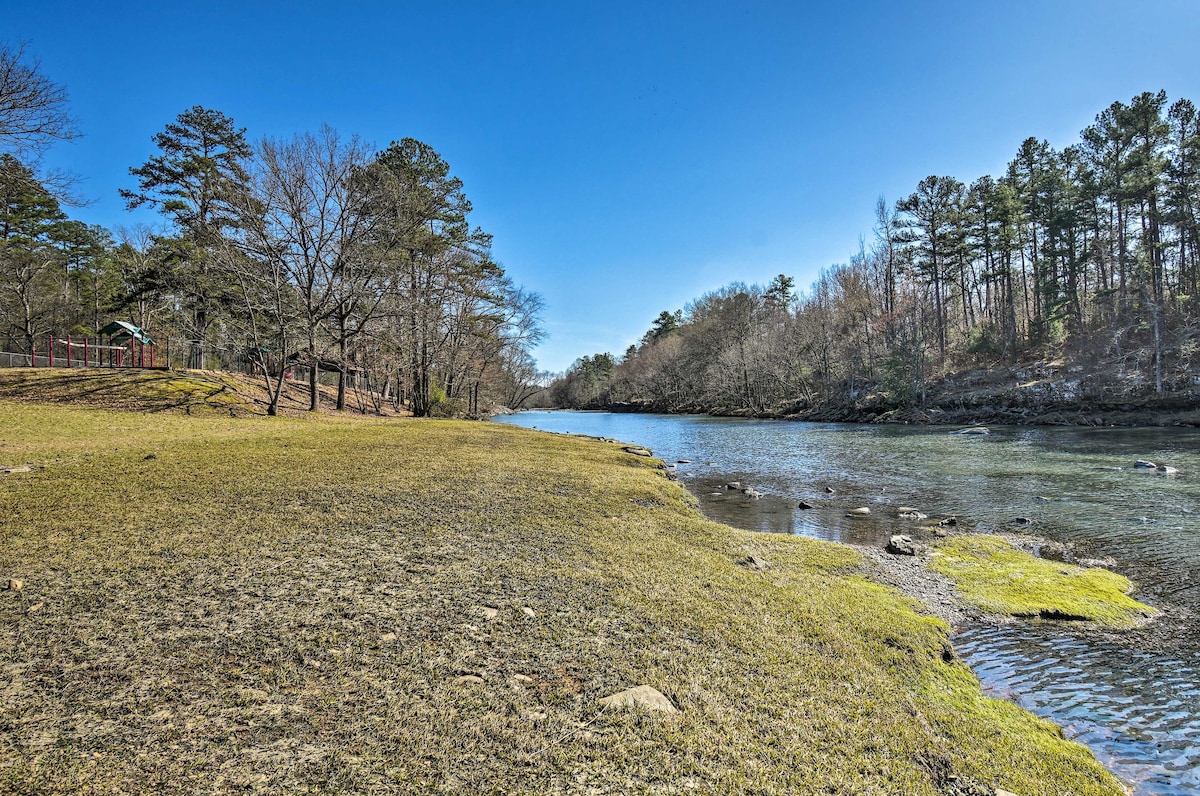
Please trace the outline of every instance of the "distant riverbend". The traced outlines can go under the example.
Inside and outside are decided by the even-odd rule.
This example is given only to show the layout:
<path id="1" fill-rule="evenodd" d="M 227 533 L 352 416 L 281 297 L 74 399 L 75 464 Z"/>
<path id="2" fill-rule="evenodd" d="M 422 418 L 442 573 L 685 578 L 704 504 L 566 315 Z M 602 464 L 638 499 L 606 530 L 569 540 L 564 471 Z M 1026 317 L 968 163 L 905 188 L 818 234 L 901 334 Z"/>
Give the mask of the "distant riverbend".
<path id="1" fill-rule="evenodd" d="M 1137 597 L 1163 610 L 1163 617 L 1141 631 L 1106 634 L 1069 624 L 1017 622 L 1000 626 L 970 623 L 958 628 L 953 641 L 987 688 L 1057 722 L 1142 794 L 1200 794 L 1200 634 L 1191 619 L 1200 609 L 1200 477 L 1200 431 L 1195 429 L 994 427 L 989 435 L 951 435 L 946 428 L 855 424 L 800 423 L 697 416 L 527 411 L 501 421 L 551 431 L 614 438 L 647 446 L 674 469 L 709 517 L 746 529 L 797 534 L 879 548 L 902 524 L 888 511 L 847 517 L 847 507 L 909 505 L 932 515 L 954 515 L 965 527 L 982 532 L 1024 532 L 1056 542 L 1043 555 L 1098 560 L 1138 582 Z M 1132 467 L 1141 458 L 1178 470 L 1170 476 Z M 759 500 L 723 487 L 733 480 L 765 493 Z M 814 508 L 796 508 L 802 500 Z"/>

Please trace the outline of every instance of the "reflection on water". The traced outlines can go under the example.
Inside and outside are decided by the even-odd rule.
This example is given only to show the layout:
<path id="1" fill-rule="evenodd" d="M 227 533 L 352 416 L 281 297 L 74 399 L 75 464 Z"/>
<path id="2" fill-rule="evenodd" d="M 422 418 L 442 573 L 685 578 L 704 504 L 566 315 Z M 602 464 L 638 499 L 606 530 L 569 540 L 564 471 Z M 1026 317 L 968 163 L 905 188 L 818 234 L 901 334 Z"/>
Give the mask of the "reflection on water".
<path id="1" fill-rule="evenodd" d="M 952 436 L 943 428 L 795 423 L 714 418 L 571 412 L 529 412 L 502 421 L 554 431 L 615 438 L 648 446 L 664 461 L 692 460 L 675 465 L 680 481 L 700 498 L 703 511 L 714 519 L 747 529 L 794 533 L 854 544 L 882 544 L 891 533 L 903 532 L 922 538 L 915 523 L 897 517 L 899 506 L 915 507 L 932 517 L 956 516 L 963 527 L 985 531 L 1024 531 L 1072 544 L 1076 556 L 1114 559 L 1116 569 L 1137 579 L 1139 596 L 1150 603 L 1169 601 L 1192 613 L 1200 609 L 1200 433 L 1191 429 L 994 428 L 989 436 Z M 1167 652 L 1142 653 L 1134 637 L 1102 642 L 1024 623 L 1005 628 L 967 628 L 954 639 L 988 688 L 1062 724 L 1142 794 L 1200 793 L 1200 776 L 1194 772 L 1200 752 L 1200 633 L 1189 627 L 1169 639 Z M 1177 476 L 1159 476 L 1131 468 L 1137 458 L 1177 467 Z M 724 486 L 733 480 L 767 493 L 756 501 Z M 861 506 L 872 508 L 870 517 L 848 517 L 847 510 Z M 815 508 L 797 509 L 800 500 Z"/>
<path id="2" fill-rule="evenodd" d="M 1194 794 L 1200 791 L 1200 724 L 1196 723 L 1200 694 L 1195 665 L 1176 658 L 1136 651 L 1122 646 L 1036 627 L 1007 626 L 971 628 L 956 634 L 954 645 L 991 693 L 1011 699 L 1034 713 L 1052 717 L 1073 738 L 1087 744 L 1104 763 L 1145 794 Z"/>

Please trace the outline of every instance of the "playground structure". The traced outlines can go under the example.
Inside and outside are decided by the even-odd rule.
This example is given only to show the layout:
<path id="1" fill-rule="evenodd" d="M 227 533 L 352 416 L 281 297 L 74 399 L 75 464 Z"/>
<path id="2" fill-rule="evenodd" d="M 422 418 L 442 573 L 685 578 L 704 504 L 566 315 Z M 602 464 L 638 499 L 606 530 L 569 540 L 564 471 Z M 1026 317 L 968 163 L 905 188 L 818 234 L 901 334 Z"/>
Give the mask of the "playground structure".
<path id="1" fill-rule="evenodd" d="M 105 367 L 166 368 L 165 360 L 161 365 L 156 364 L 156 343 L 146 332 L 137 326 L 121 321 L 114 321 L 99 331 L 95 337 L 85 335 L 81 340 L 69 334 L 64 337 L 47 335 L 45 348 L 40 350 L 34 344 L 28 354 L 0 352 L 0 367 Z"/>

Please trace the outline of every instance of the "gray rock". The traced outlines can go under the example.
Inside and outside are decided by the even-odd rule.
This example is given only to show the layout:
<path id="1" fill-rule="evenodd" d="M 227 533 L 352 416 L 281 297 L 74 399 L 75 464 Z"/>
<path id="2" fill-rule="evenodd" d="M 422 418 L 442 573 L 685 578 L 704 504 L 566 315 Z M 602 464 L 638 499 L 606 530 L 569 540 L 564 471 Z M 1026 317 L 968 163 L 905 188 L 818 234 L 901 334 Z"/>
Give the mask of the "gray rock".
<path id="1" fill-rule="evenodd" d="M 1032 524 L 1032 519 L 1025 517 L 1015 517 L 1012 521 L 1013 524 L 1023 526 Z"/>
<path id="2" fill-rule="evenodd" d="M 750 555 L 738 562 L 743 566 L 756 571 L 764 571 L 771 568 L 772 565 L 768 562 L 754 555 Z"/>
<path id="3" fill-rule="evenodd" d="M 797 506 L 798 509 L 809 510 L 815 508 L 814 505 L 805 501 L 800 501 Z"/>
<path id="4" fill-rule="evenodd" d="M 600 703 L 607 707 L 619 708 L 624 707 L 635 707 L 647 710 L 673 714 L 680 712 L 665 695 L 648 685 L 641 685 L 600 699 Z"/>
<path id="5" fill-rule="evenodd" d="M 938 525 L 945 527 L 953 527 L 958 525 L 956 517 L 952 516 L 943 519 L 939 521 Z"/>
<path id="6" fill-rule="evenodd" d="M 990 430 L 985 427 L 978 426 L 976 427 L 971 427 L 958 430 L 949 433 L 959 435 L 976 435 L 981 436 L 986 435 L 990 435 Z"/>
<path id="7" fill-rule="evenodd" d="M 735 481 L 733 482 L 729 482 L 724 486 L 728 490 L 740 490 L 741 486 L 740 482 Z"/>
<path id="8" fill-rule="evenodd" d="M 835 490 L 831 487 L 826 486 L 824 490 L 827 494 L 834 494 Z"/>
<path id="9" fill-rule="evenodd" d="M 1164 465 L 1160 465 L 1155 469 L 1156 474 L 1163 475 L 1167 475 L 1176 474 L 1179 472 L 1177 468 Z"/>
<path id="10" fill-rule="evenodd" d="M 916 556 L 916 547 L 912 539 L 905 535 L 892 535 L 885 548 L 886 552 L 896 555 L 901 555 Z"/>
<path id="11" fill-rule="evenodd" d="M 757 499 L 763 497 L 763 493 L 753 488 L 744 488 L 741 493 L 748 497 Z"/>
<path id="12" fill-rule="evenodd" d="M 1157 464 L 1151 461 L 1145 460 L 1136 460 L 1133 466 L 1136 469 L 1155 469 L 1159 466 Z"/>
<path id="13" fill-rule="evenodd" d="M 651 451 L 643 447 L 635 446 L 624 446 L 622 450 L 633 455 L 644 457 L 650 457 L 653 455 Z"/>
<path id="14" fill-rule="evenodd" d="M 852 509 L 847 512 L 848 515 L 868 515 L 872 513 L 869 507 L 857 507 L 859 508 Z"/>

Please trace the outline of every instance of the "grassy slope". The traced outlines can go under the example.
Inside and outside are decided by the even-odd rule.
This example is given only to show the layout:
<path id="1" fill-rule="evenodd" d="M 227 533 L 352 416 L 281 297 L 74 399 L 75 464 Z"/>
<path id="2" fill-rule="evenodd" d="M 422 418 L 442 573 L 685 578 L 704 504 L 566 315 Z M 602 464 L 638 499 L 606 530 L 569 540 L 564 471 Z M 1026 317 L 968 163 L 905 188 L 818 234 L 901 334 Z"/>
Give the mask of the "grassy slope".
<path id="1" fill-rule="evenodd" d="M 1115 628 L 1133 627 L 1155 613 L 1154 609 L 1128 596 L 1133 586 L 1125 577 L 1101 568 L 1086 568 L 1038 558 L 1015 548 L 1003 538 L 983 535 L 964 535 L 940 542 L 930 563 L 931 568 L 954 580 L 964 599 L 986 611 L 1013 616 L 1084 620 Z"/>
<path id="2" fill-rule="evenodd" d="M 845 574 L 855 557 L 847 548 L 800 538 L 741 532 L 700 519 L 686 491 L 619 447 L 494 425 L 427 421 L 153 415 L 0 401 L 0 466 L 34 462 L 45 469 L 0 477 L 0 577 L 24 579 L 24 591 L 0 594 L 0 792 L 197 791 L 563 792 L 966 793 L 965 781 L 998 785 L 1022 794 L 1116 794 L 1122 790 L 1085 749 L 1010 703 L 986 699 L 962 662 L 945 660 L 946 630 L 935 620 L 918 616 L 897 593 Z M 675 718 L 599 708 L 596 698 L 642 682 L 664 691 L 683 711 Z M 774 563 L 761 575 L 735 564 L 748 553 Z M 456 684 L 463 673 L 482 676 L 482 684 Z M 499 609 L 490 621 L 475 610 L 480 604 Z"/>

